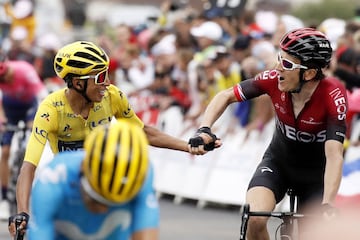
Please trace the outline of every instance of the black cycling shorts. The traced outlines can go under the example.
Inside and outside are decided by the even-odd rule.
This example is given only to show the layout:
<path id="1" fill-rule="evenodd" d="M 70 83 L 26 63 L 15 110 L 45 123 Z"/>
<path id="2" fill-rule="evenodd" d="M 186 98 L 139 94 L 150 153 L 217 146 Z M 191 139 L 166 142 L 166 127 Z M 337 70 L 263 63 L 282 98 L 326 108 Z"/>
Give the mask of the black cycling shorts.
<path id="1" fill-rule="evenodd" d="M 271 190 L 274 194 L 276 203 L 279 203 L 284 197 L 288 189 L 291 188 L 298 197 L 298 207 L 300 208 L 308 203 L 316 204 L 320 204 L 323 196 L 323 176 L 319 176 L 318 169 L 316 173 L 312 173 L 312 169 L 300 169 L 292 168 L 289 166 L 285 167 L 275 159 L 268 149 L 264 155 L 262 160 L 257 167 L 249 184 L 248 189 L 258 186 L 262 186 Z"/>

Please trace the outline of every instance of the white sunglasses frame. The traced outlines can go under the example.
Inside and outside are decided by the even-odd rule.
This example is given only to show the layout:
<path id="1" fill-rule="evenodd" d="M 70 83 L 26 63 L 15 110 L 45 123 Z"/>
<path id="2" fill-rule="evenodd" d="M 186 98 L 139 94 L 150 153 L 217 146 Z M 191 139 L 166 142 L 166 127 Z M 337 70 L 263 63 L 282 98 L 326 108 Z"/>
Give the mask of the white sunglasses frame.
<path id="1" fill-rule="evenodd" d="M 283 69 L 286 70 L 291 71 L 297 69 L 307 69 L 309 68 L 305 66 L 300 64 L 297 64 L 288 59 L 282 57 L 280 53 L 278 53 L 278 61 Z M 283 60 L 284 60 L 292 64 L 292 67 L 290 68 L 285 67 L 283 64 Z"/>
<path id="2" fill-rule="evenodd" d="M 106 69 L 102 71 L 94 75 L 81 76 L 75 78 L 78 78 L 76 79 L 86 80 L 92 78 L 94 78 L 94 83 L 97 85 L 104 85 L 106 82 L 108 78 L 108 69 Z M 100 75 L 101 74 L 105 72 L 106 73 L 105 80 L 103 83 L 98 83 L 97 80 Z"/>

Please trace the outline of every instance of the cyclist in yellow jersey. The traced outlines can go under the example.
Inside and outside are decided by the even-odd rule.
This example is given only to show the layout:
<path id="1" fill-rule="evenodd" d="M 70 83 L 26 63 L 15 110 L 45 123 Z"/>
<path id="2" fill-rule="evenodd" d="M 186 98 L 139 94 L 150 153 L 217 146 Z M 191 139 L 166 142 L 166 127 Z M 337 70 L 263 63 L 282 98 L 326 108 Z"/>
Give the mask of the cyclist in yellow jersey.
<path id="1" fill-rule="evenodd" d="M 109 123 L 113 117 L 127 119 L 141 126 L 146 134 L 150 145 L 157 147 L 166 148 L 189 152 L 187 142 L 168 135 L 153 127 L 143 124 L 133 111 L 125 95 L 116 87 L 110 84 L 108 77 L 109 58 L 103 50 L 91 42 L 79 41 L 67 45 L 60 49 L 54 59 L 54 67 L 57 75 L 67 83 L 67 88 L 59 90 L 49 95 L 40 105 L 35 117 L 32 131 L 17 184 L 17 191 L 18 215 L 23 217 L 22 227 L 26 227 L 29 210 L 29 197 L 36 168 L 38 164 L 46 142 L 49 141 L 51 148 L 54 153 L 82 148 L 84 138 L 96 126 Z M 207 153 L 204 150 L 201 154 Z"/>
<path id="2" fill-rule="evenodd" d="M 66 96 L 67 89 L 63 89 L 50 94 L 42 103 L 39 108 L 35 117 L 35 123 L 32 135 L 29 140 L 25 157 L 25 161 L 30 162 L 37 166 L 41 157 L 42 151 L 48 140 L 52 151 L 54 153 L 82 148 L 84 138 L 96 126 L 108 123 L 112 120 L 112 117 L 119 118 L 126 118 L 143 127 L 143 124 L 130 107 L 126 96 L 120 92 L 118 88 L 110 84 L 104 94 L 103 100 L 94 103 L 87 116 L 83 116 L 74 112 Z M 38 151 L 31 151 L 35 149 Z"/>

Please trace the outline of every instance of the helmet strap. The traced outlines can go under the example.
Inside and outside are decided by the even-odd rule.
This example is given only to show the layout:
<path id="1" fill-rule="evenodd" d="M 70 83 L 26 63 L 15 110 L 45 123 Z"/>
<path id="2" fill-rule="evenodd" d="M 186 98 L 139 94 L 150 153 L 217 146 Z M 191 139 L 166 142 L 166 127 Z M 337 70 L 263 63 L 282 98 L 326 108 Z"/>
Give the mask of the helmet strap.
<path id="1" fill-rule="evenodd" d="M 87 102 L 90 103 L 91 101 L 89 97 L 88 97 L 86 93 L 87 87 L 87 81 L 84 81 L 84 87 L 80 89 L 74 87 L 72 83 L 71 86 L 67 86 L 70 88 L 71 87 L 77 92 L 84 97 Z"/>
<path id="2" fill-rule="evenodd" d="M 293 90 L 290 91 L 290 93 L 299 93 L 301 90 L 303 86 L 307 81 L 306 81 L 302 78 L 304 78 L 304 72 L 306 72 L 302 69 L 300 69 L 299 78 L 299 83 L 297 88 Z"/>

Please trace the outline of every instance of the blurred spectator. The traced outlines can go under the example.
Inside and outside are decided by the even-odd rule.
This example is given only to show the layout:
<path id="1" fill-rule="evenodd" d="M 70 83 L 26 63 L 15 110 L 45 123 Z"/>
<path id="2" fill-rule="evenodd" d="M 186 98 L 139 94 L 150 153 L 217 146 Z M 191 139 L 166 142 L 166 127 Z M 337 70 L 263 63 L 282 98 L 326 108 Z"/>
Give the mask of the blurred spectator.
<path id="1" fill-rule="evenodd" d="M 222 36 L 220 42 L 225 45 L 228 46 L 231 42 L 231 41 L 237 34 L 237 29 L 232 26 L 231 22 L 232 18 L 226 13 L 224 9 L 216 6 L 204 10 L 201 16 L 207 20 L 212 21 L 218 24 L 222 29 Z"/>
<path id="2" fill-rule="evenodd" d="M 359 23 L 360 25 L 360 6 L 358 6 L 355 10 L 355 14 L 354 21 Z"/>
<path id="3" fill-rule="evenodd" d="M 209 56 L 215 69 L 214 74 L 214 84 L 208 87 L 209 95 L 209 102 L 219 91 L 227 89 L 239 83 L 243 80 L 245 80 L 243 72 L 239 63 L 233 59 L 231 54 L 229 50 L 224 46 L 217 46 L 214 56 Z M 241 126 L 247 125 L 249 121 L 249 117 L 251 106 L 251 101 L 247 102 L 240 102 L 231 106 L 231 110 Z"/>
<path id="4" fill-rule="evenodd" d="M 256 12 L 252 10 L 246 10 L 242 15 L 239 20 L 239 32 L 245 35 L 249 35 L 250 36 L 254 39 L 263 38 L 265 34 L 264 30 L 261 27 L 256 21 L 255 14 L 256 16 Z"/>
<path id="5" fill-rule="evenodd" d="M 188 48 L 180 48 L 177 50 L 176 57 L 176 62 L 174 68 L 172 72 L 172 78 L 175 82 L 176 86 L 183 91 L 188 94 L 189 92 L 189 83 L 187 71 L 187 67 L 189 63 L 193 57 L 193 53 L 192 49 Z"/>
<path id="6" fill-rule="evenodd" d="M 0 117 L 0 125 L 7 124 L 17 126 L 19 121 L 24 121 L 28 129 L 32 129 L 32 123 L 38 104 L 47 94 L 46 90 L 33 66 L 24 61 L 10 61 L 0 55 L 0 89 L 2 93 L 2 98 L 0 102 L 1 112 L 5 115 Z M 0 204 L 0 219 L 3 220 L 7 219 L 10 215 L 10 208 L 7 196 L 9 179 L 11 173 L 9 161 L 10 153 L 14 131 L 2 129 L 1 147 L 0 170 L 1 193 L 2 197 Z"/>
<path id="7" fill-rule="evenodd" d="M 8 59 L 13 61 L 18 60 L 25 61 L 31 64 L 35 63 L 34 62 L 35 56 L 33 52 L 33 44 L 28 42 L 27 39 L 28 33 L 26 29 L 26 28 L 18 26 L 19 27 L 14 28 L 11 33 L 10 36 L 10 44 L 9 48 L 7 52 Z"/>
<path id="8" fill-rule="evenodd" d="M 215 68 L 214 75 L 215 84 L 213 85 L 213 89 L 209 89 L 210 93 L 209 95 L 211 99 L 215 94 L 222 90 L 229 88 L 238 83 L 242 80 L 241 71 L 239 63 L 233 60 L 228 49 L 224 46 L 217 46 L 213 55 L 210 55 L 209 58 L 211 60 L 214 67 Z"/>
<path id="9" fill-rule="evenodd" d="M 192 105 L 187 115 L 188 118 L 193 119 L 197 118 L 198 115 L 202 108 L 201 105 L 202 100 L 198 93 L 198 88 L 199 78 L 197 68 L 198 70 L 199 65 L 208 59 L 210 55 L 214 54 L 215 48 L 218 44 L 221 39 L 222 35 L 222 28 L 216 23 L 212 21 L 202 21 L 193 26 L 190 30 L 191 35 L 195 38 L 198 50 L 194 55 L 193 59 L 189 62 L 187 72 L 188 70 L 189 87 L 190 85 L 189 91 L 192 103 Z"/>
<path id="10" fill-rule="evenodd" d="M 358 30 L 354 33 L 353 37 L 354 41 L 354 49 L 358 52 L 360 52 L 360 30 Z M 360 71 L 357 72 L 360 73 Z"/>
<path id="11" fill-rule="evenodd" d="M 206 53 L 202 52 L 207 49 L 210 46 L 216 45 L 220 43 L 222 37 L 223 31 L 220 25 L 212 21 L 205 21 L 200 24 L 200 25 L 192 27 L 190 30 L 191 35 L 196 38 L 196 42 L 198 47 L 200 51 L 195 57 L 196 58 L 200 58 L 200 61 L 204 54 Z"/>
<path id="12" fill-rule="evenodd" d="M 160 68 L 165 70 L 163 71 L 172 71 L 173 68 L 176 62 L 176 53 L 177 49 L 176 42 L 176 38 L 175 34 L 165 33 L 165 35 L 157 42 L 152 46 L 150 52 L 153 59 L 155 63 L 155 67 L 156 67 Z"/>
<path id="13" fill-rule="evenodd" d="M 333 75 L 337 77 L 342 81 L 343 81 L 347 89 L 347 90 L 351 91 L 356 87 L 360 87 L 360 75 L 355 71 L 357 71 L 356 67 L 360 57 L 360 53 L 355 51 L 352 47 L 343 46 L 338 49 L 337 50 L 335 55 L 336 59 L 336 63 L 335 68 L 333 72 Z"/>
<path id="14" fill-rule="evenodd" d="M 70 23 L 75 29 L 79 29 L 83 27 L 86 21 L 86 12 L 85 14 L 86 6 L 86 1 L 84 0 L 63 0 L 65 8 L 66 16 L 67 19 Z"/>
<path id="15" fill-rule="evenodd" d="M 274 45 L 268 40 L 264 38 L 258 38 L 251 41 L 251 55 L 243 60 L 241 64 L 246 79 L 253 78 L 259 73 L 267 69 L 273 69 L 277 63 L 276 56 L 277 53 Z M 248 137 L 253 130 L 259 131 L 260 133 L 263 131 L 264 127 L 274 116 L 274 112 L 271 101 L 269 96 L 264 95 L 257 98 L 252 99 L 251 106 L 251 114 L 250 112 L 249 123 L 245 127 L 247 131 L 246 138 Z"/>
<path id="16" fill-rule="evenodd" d="M 348 20 L 346 23 L 344 33 L 339 39 L 338 45 L 341 46 L 343 45 L 352 47 L 354 44 L 354 34 L 358 31 L 360 30 L 360 23 L 359 23 L 355 21 Z"/>
<path id="17" fill-rule="evenodd" d="M 251 55 L 251 37 L 247 35 L 244 35 L 240 33 L 241 34 L 238 34 L 232 46 L 232 53 L 234 60 L 241 64 L 242 61 L 247 57 Z"/>
<path id="18" fill-rule="evenodd" d="M 125 24 L 119 24 L 115 29 L 115 39 L 113 45 L 114 46 L 109 46 L 111 55 L 110 57 L 116 60 L 117 63 L 120 68 L 121 66 L 121 58 L 122 58 L 125 51 L 126 46 L 130 43 L 137 44 L 135 35 L 133 34 L 132 29 L 131 27 Z"/>
<path id="19" fill-rule="evenodd" d="M 121 57 L 120 62 L 121 67 L 117 69 L 116 76 L 116 85 L 120 87 L 127 94 L 146 88 L 152 84 L 154 79 L 154 68 L 153 61 L 149 58 L 145 56 L 141 55 L 141 49 L 137 44 L 129 43 L 125 45 L 125 50 Z"/>
<path id="20" fill-rule="evenodd" d="M 251 110 L 249 118 L 248 123 L 245 127 L 247 132 L 245 139 L 249 136 L 251 132 L 255 130 L 261 132 L 263 131 L 264 127 L 274 116 L 274 112 L 270 98 L 266 94 L 251 101 Z M 241 65 L 245 75 L 248 78 L 253 78 L 259 73 L 267 69 L 271 69 L 274 65 L 270 67 L 270 66 L 265 65 L 263 61 L 254 56 L 249 56 L 243 60 L 242 65 Z"/>
<path id="21" fill-rule="evenodd" d="M 190 106 L 191 102 L 188 95 L 188 85 L 187 76 L 180 74 L 187 68 L 184 65 L 188 63 L 190 58 L 193 54 L 186 53 L 183 51 L 179 51 L 177 54 L 176 37 L 174 34 L 167 34 L 159 40 L 156 44 L 152 46 L 151 50 L 151 54 L 153 58 L 155 66 L 155 79 L 153 84 L 151 87 L 152 91 L 163 94 L 161 95 L 163 96 L 167 94 L 172 97 L 171 105 L 176 105 L 180 106 L 183 112 L 186 112 Z"/>
<path id="22" fill-rule="evenodd" d="M 56 75 L 53 65 L 54 58 L 57 52 L 61 45 L 61 42 L 58 36 L 54 33 L 48 33 L 38 37 L 36 44 L 40 49 L 40 53 L 36 56 L 33 64 L 41 79 L 44 83 L 49 92 L 52 92 L 56 90 L 65 86 L 65 82 Z"/>
<path id="23" fill-rule="evenodd" d="M 275 32 L 278 26 L 279 18 L 277 14 L 273 11 L 265 10 L 259 10 L 255 12 L 255 16 L 254 16 L 256 24 L 262 29 L 264 33 L 264 37 L 272 37 Z"/>
<path id="24" fill-rule="evenodd" d="M 0 46 L 2 46 L 5 39 L 7 39 L 10 31 L 11 23 L 11 18 L 7 13 L 5 10 L 5 4 L 8 4 L 5 2 L 0 2 Z"/>
<path id="25" fill-rule="evenodd" d="M 14 34 L 12 33 L 17 29 L 22 28 L 26 30 L 26 33 L 25 40 L 27 44 L 31 44 L 33 43 L 35 39 L 36 23 L 36 19 L 34 15 L 34 5 L 33 1 L 29 0 L 16 0 L 13 6 L 10 2 L 9 2 L 5 4 L 5 8 L 6 12 L 11 18 L 11 25 L 10 34 Z"/>
<path id="26" fill-rule="evenodd" d="M 276 49 L 278 49 L 278 45 L 282 36 L 286 33 L 295 29 L 304 27 L 304 23 L 299 19 L 291 15 L 284 14 L 279 17 L 278 20 L 276 24 L 276 28 L 271 39 L 272 44 L 274 45 Z"/>
<path id="27" fill-rule="evenodd" d="M 346 21 L 341 19 L 333 18 L 327 18 L 329 19 L 325 19 L 318 27 L 318 31 L 319 30 L 326 34 L 330 41 L 333 50 L 336 50 L 338 46 L 340 36 L 341 37 L 345 33 L 345 29 Z"/>

